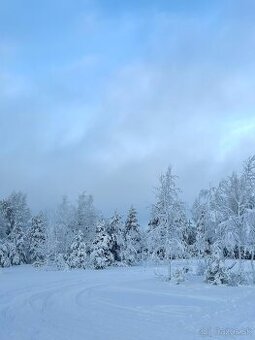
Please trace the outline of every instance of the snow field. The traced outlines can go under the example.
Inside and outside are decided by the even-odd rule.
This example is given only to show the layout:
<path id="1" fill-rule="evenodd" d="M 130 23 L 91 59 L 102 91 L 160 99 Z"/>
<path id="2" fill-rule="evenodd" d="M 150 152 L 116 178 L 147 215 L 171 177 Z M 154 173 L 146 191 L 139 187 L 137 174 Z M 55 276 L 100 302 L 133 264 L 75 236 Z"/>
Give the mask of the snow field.
<path id="1" fill-rule="evenodd" d="M 28 265 L 2 269 L 0 277 L 0 340 L 128 340 L 132 339 L 143 340 L 153 339 L 157 340 L 178 339 L 184 340 L 209 338 L 214 339 L 234 339 L 255 338 L 255 287 L 236 287 L 214 286 L 203 283 L 200 278 L 195 277 L 179 285 L 163 281 L 156 277 L 152 267 L 139 267 L 109 268 L 105 270 L 82 270 L 56 271 L 42 269 L 38 270 Z M 247 331 L 246 337 L 242 335 L 227 336 L 219 335 L 219 329 L 228 330 Z"/>

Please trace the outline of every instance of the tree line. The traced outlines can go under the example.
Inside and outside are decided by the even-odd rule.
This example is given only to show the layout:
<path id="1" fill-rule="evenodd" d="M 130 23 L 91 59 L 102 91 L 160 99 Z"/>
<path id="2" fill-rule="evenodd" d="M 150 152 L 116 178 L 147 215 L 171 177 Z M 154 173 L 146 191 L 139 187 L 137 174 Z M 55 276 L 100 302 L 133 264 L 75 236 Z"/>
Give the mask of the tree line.
<path id="1" fill-rule="evenodd" d="M 53 264 L 60 268 L 89 268 L 102 269 L 111 265 L 131 265 L 139 263 L 142 258 L 142 237 L 137 218 L 137 212 L 133 206 L 129 209 L 125 223 L 122 218 L 116 211 L 110 219 L 105 219 L 96 210 L 93 203 L 93 197 L 83 192 L 78 198 L 76 206 L 72 205 L 65 196 L 53 215 L 40 212 L 37 216 L 32 216 L 26 200 L 26 195 L 20 192 L 15 192 L 0 202 L 0 266 L 6 267 L 28 263 L 38 267 L 47 264 Z"/>
<path id="2" fill-rule="evenodd" d="M 52 264 L 60 269 L 67 268 L 88 268 L 103 269 L 109 266 L 126 266 L 135 265 L 147 260 L 161 261 L 168 264 L 168 279 L 171 280 L 173 276 L 172 263 L 173 259 L 197 259 L 197 275 L 203 275 L 206 281 L 215 284 L 238 284 L 247 281 L 244 262 L 249 259 L 251 271 L 251 281 L 255 283 L 254 259 L 255 243 L 255 155 L 246 160 L 240 173 L 234 172 L 229 176 L 221 180 L 216 186 L 201 190 L 189 211 L 180 197 L 181 192 L 177 185 L 178 178 L 174 175 L 171 166 L 159 178 L 159 182 L 155 192 L 155 199 L 151 207 L 151 214 L 147 229 L 141 229 L 137 217 L 136 209 L 132 206 L 128 212 L 124 222 L 116 210 L 111 218 L 104 218 L 94 207 L 93 197 L 85 192 L 78 196 L 77 204 L 73 205 L 65 196 L 53 215 L 40 212 L 37 216 L 32 216 L 26 200 L 26 195 L 20 192 L 13 193 L 8 197 L 0 201 L 0 266 L 5 267 L 27 263 L 37 266 Z M 184 268 L 176 274 L 182 275 L 189 270 Z M 239 270 L 232 270 L 235 265 Z M 230 266 L 229 259 L 234 260 Z"/>

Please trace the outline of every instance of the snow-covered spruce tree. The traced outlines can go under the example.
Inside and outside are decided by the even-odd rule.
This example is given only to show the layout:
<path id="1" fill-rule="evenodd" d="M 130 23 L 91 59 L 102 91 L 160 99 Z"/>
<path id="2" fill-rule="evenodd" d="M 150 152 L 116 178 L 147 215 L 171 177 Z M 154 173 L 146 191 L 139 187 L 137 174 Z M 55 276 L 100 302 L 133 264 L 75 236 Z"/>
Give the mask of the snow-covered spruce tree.
<path id="1" fill-rule="evenodd" d="M 183 251 L 182 257 L 186 259 L 187 261 L 192 255 L 192 246 L 195 241 L 193 233 L 193 230 L 192 223 L 187 219 L 185 210 L 185 206 L 183 204 L 183 211 L 180 215 L 179 219 L 177 219 L 176 223 L 179 228 L 181 229 L 182 233 L 182 243 L 184 248 Z"/>
<path id="2" fill-rule="evenodd" d="M 21 227 L 19 226 L 15 226 L 10 234 L 8 238 L 10 251 L 9 254 L 10 260 L 12 265 L 19 265 L 27 262 L 27 245 L 25 235 Z"/>
<path id="3" fill-rule="evenodd" d="M 69 251 L 67 255 L 67 261 L 66 261 L 70 268 L 74 269 L 75 268 L 79 268 L 84 269 L 87 267 L 88 263 L 87 247 L 85 241 L 84 235 L 82 231 L 80 229 L 76 235 L 75 235 L 71 244 L 70 247 Z"/>
<path id="4" fill-rule="evenodd" d="M 155 243 L 156 245 L 160 235 L 159 236 L 160 230 L 158 229 L 159 225 L 159 221 L 160 222 L 158 218 L 153 215 L 155 215 L 154 210 L 154 206 L 152 207 L 151 216 L 152 214 L 151 219 L 148 224 L 148 228 L 146 236 L 146 243 L 148 251 L 148 255 L 152 257 L 160 260 L 164 260 L 165 256 L 165 250 L 162 243 L 159 245 L 157 245 L 157 250 L 155 250 Z"/>
<path id="5" fill-rule="evenodd" d="M 141 240 L 142 248 L 141 260 L 143 262 L 147 262 L 149 258 L 149 253 L 147 241 L 148 230 L 144 229 L 140 229 Z"/>
<path id="6" fill-rule="evenodd" d="M 36 265 L 43 264 L 46 258 L 46 231 L 47 221 L 45 216 L 43 213 L 39 213 L 38 215 L 33 217 L 32 220 L 31 227 L 29 228 L 27 237 L 28 241 L 28 256 L 30 263 L 32 263 Z"/>
<path id="7" fill-rule="evenodd" d="M 0 204 L 0 240 L 4 240 L 2 239 L 6 238 L 7 234 L 6 231 L 7 233 L 7 225 L 8 227 L 7 221 L 1 208 L 1 201 Z"/>
<path id="8" fill-rule="evenodd" d="M 139 223 L 138 222 L 136 209 L 132 206 L 129 210 L 127 218 L 124 227 L 123 233 L 124 247 L 122 255 L 123 256 L 122 260 L 125 264 L 129 265 L 133 265 L 138 263 L 141 260 L 142 256 L 142 242 Z"/>
<path id="9" fill-rule="evenodd" d="M 74 226 L 74 232 L 75 234 L 79 230 L 83 232 L 85 240 L 87 247 L 87 251 L 89 254 L 90 250 L 90 246 L 94 240 L 96 227 L 96 219 L 97 221 L 96 211 L 94 207 L 93 201 L 93 197 L 91 195 L 87 195 L 84 191 L 78 198 L 78 205 L 75 213 Z"/>
<path id="10" fill-rule="evenodd" d="M 26 199 L 26 195 L 21 192 L 13 192 L 10 196 L 0 202 L 1 225 L 2 233 L 8 236 L 12 231 L 15 226 L 23 228 L 27 228 L 28 226 L 31 215 L 30 211 L 28 207 Z"/>
<path id="11" fill-rule="evenodd" d="M 186 222 L 184 225 L 183 237 L 185 246 L 186 246 L 185 254 L 184 254 L 186 258 L 194 257 L 196 252 L 195 248 L 196 238 L 196 229 L 194 224 L 192 220 L 190 219 L 186 221 Z"/>
<path id="12" fill-rule="evenodd" d="M 112 236 L 108 233 L 105 225 L 105 221 L 102 221 L 97 225 L 95 238 L 93 242 L 90 257 L 90 263 L 93 268 L 98 269 L 103 269 L 112 264 L 113 264 L 114 260 L 114 256 L 112 252 L 111 251 L 113 248 L 113 240 Z"/>
<path id="13" fill-rule="evenodd" d="M 171 167 L 169 167 L 165 174 L 161 175 L 159 179 L 159 185 L 156 189 L 156 201 L 152 208 L 152 220 L 157 222 L 150 231 L 148 237 L 148 243 L 154 257 L 158 258 L 159 254 L 168 264 L 168 279 L 171 280 L 172 276 L 172 260 L 177 257 L 183 257 L 185 248 L 183 237 L 183 227 L 184 229 L 183 221 L 186 221 L 184 205 L 182 201 L 180 200 L 179 195 L 180 190 L 176 187 L 176 176 L 173 175 Z"/>
<path id="14" fill-rule="evenodd" d="M 107 231 L 111 237 L 112 239 L 112 245 L 110 250 L 114 257 L 114 260 L 117 264 L 121 262 L 123 257 L 124 243 L 123 233 L 124 229 L 124 225 L 122 221 L 122 217 L 119 215 L 117 211 L 115 211 L 114 214 L 110 220 L 108 225 L 107 227 Z"/>
<path id="15" fill-rule="evenodd" d="M 6 242 L 0 242 L 0 267 L 10 267 L 11 265 L 11 260 L 9 254 L 10 253 L 9 244 Z"/>

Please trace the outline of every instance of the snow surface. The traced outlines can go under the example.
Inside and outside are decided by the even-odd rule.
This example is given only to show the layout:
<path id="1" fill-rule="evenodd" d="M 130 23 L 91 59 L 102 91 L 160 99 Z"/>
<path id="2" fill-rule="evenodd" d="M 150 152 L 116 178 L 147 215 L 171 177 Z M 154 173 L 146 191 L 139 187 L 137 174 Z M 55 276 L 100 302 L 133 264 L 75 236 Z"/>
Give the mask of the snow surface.
<path id="1" fill-rule="evenodd" d="M 182 340 L 211 338 L 212 339 L 255 339 L 255 287 L 227 287 L 211 286 L 204 283 L 198 277 L 178 285 L 163 281 L 156 277 L 152 267 L 145 267 L 111 268 L 104 270 L 83 270 L 59 271 L 36 269 L 28 265 L 2 269 L 0 275 L 0 340 L 9 340 L 120 340 L 125 339 Z M 227 336 L 218 334 L 218 328 L 228 331 L 246 332 L 245 335 Z"/>

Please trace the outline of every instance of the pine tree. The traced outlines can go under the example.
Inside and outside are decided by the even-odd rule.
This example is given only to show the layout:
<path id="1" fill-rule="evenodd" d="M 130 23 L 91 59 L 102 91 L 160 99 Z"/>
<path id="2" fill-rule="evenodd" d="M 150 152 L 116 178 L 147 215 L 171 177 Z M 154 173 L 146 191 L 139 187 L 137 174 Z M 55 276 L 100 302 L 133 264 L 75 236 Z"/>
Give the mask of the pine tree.
<path id="1" fill-rule="evenodd" d="M 127 220 L 126 220 L 123 233 L 124 243 L 123 260 L 126 264 L 131 265 L 138 263 L 141 259 L 142 255 L 142 243 L 140 231 L 139 229 L 140 227 L 138 223 L 137 217 L 137 213 L 134 207 L 132 205 L 128 213 Z"/>
<path id="2" fill-rule="evenodd" d="M 113 240 L 109 233 L 107 232 L 104 221 L 101 221 L 98 225 L 96 229 L 96 233 L 95 238 L 93 242 L 92 249 L 92 251 L 90 255 L 90 262 L 93 268 L 98 269 L 103 269 L 111 265 L 114 261 L 114 256 L 111 251 L 113 247 Z"/>
<path id="3" fill-rule="evenodd" d="M 28 255 L 31 263 L 42 263 L 45 261 L 46 257 L 46 219 L 42 212 L 40 214 L 32 218 L 32 224 L 28 232 Z"/>
<path id="4" fill-rule="evenodd" d="M 67 262 L 70 268 L 80 268 L 85 269 L 87 266 L 88 262 L 87 247 L 85 241 L 83 232 L 79 230 L 77 234 L 78 235 L 75 235 L 70 247 L 67 257 Z"/>

